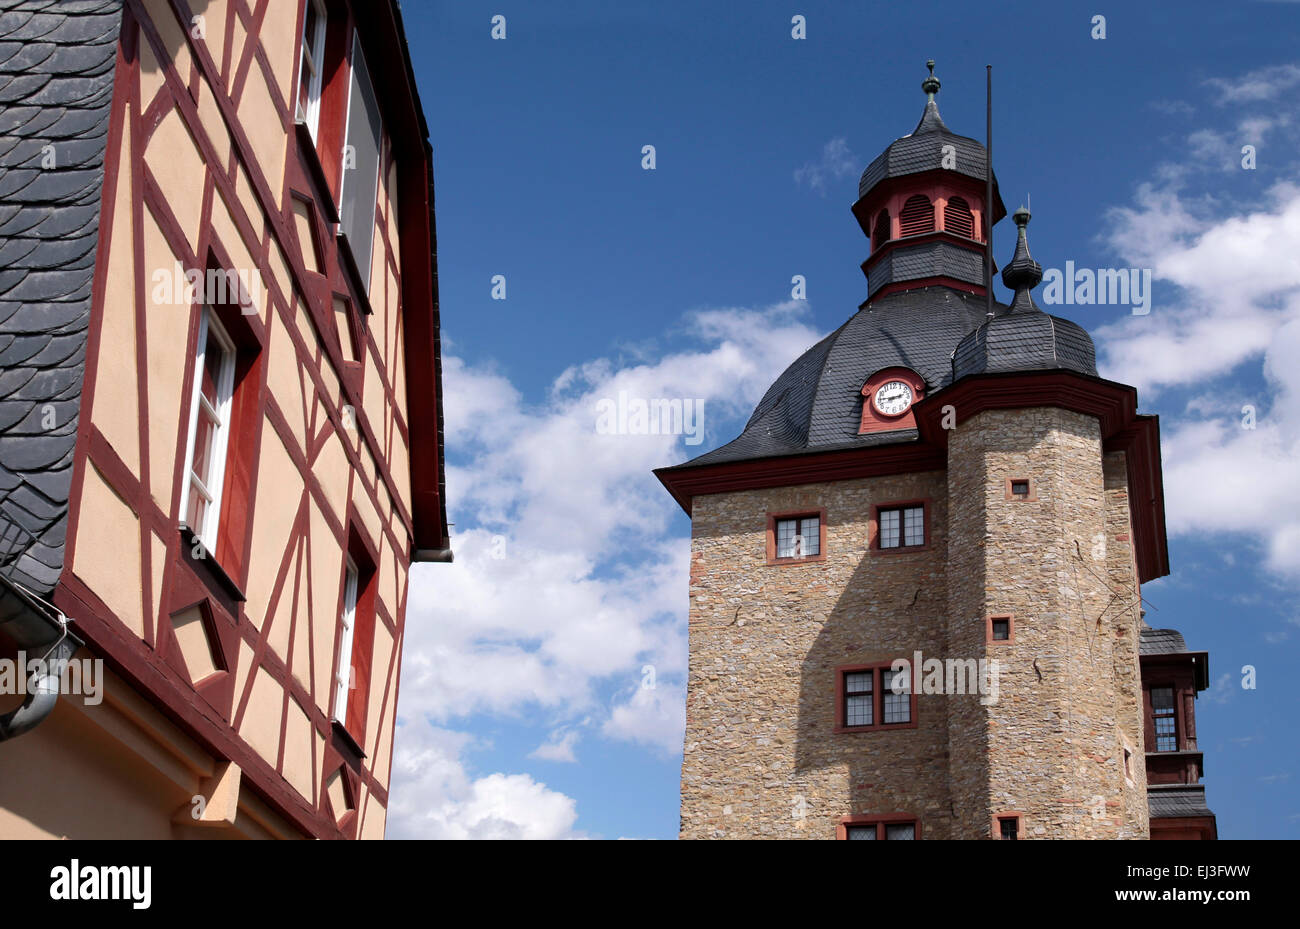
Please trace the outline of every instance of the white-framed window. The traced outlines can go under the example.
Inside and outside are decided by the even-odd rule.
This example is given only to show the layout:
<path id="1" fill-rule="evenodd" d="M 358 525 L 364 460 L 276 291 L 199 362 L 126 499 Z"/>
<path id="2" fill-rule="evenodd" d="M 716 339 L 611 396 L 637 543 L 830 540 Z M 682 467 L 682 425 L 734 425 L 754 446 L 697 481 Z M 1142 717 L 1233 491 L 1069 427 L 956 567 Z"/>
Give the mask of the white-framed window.
<path id="1" fill-rule="evenodd" d="M 333 718 L 345 724 L 352 679 L 351 671 L 353 638 L 357 604 L 359 573 L 355 564 L 349 556 L 346 562 L 343 605 L 340 621 L 341 626 L 339 654 L 335 677 L 336 692 L 334 706 Z"/>
<path id="2" fill-rule="evenodd" d="M 383 135 L 381 116 L 377 98 L 358 35 L 354 34 L 339 209 L 340 228 L 347 240 L 365 288 L 368 292 L 371 269 L 380 159 Z"/>
<path id="3" fill-rule="evenodd" d="M 296 117 L 300 121 L 306 124 L 314 141 L 317 136 L 322 85 L 322 66 L 324 51 L 326 27 L 326 14 L 322 0 L 305 0 L 305 8 Z"/>
<path id="4" fill-rule="evenodd" d="M 209 551 L 215 551 L 229 438 L 236 351 L 234 344 L 210 309 L 205 306 L 201 312 L 194 381 L 185 458 L 187 464 L 181 511 L 183 521 Z"/>

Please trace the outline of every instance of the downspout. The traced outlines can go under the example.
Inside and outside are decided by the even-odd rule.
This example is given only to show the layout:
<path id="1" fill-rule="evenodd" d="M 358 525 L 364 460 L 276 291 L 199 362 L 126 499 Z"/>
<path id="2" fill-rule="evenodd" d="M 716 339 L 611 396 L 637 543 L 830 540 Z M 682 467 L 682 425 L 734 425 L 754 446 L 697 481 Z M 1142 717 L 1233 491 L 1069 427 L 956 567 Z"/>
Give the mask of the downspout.
<path id="1" fill-rule="evenodd" d="M 31 650 L 40 656 L 42 671 L 27 682 L 27 697 L 18 708 L 0 716 L 0 742 L 8 741 L 34 729 L 50 715 L 58 701 L 60 689 L 60 671 L 84 643 L 67 629 L 70 621 L 61 611 L 37 597 L 15 582 L 0 575 L 0 626 L 15 643 L 20 652 Z M 18 668 L 18 674 L 26 674 L 26 668 Z"/>

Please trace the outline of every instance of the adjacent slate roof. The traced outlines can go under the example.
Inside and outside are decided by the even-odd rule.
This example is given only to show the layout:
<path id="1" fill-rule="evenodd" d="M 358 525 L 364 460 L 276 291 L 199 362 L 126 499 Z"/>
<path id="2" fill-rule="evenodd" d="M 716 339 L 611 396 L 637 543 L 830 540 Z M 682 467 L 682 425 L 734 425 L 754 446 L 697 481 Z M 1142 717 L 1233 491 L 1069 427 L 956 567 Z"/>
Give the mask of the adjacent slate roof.
<path id="1" fill-rule="evenodd" d="M 1145 626 L 1140 630 L 1140 655 L 1180 654 L 1188 651 L 1183 635 L 1175 629 L 1155 629 Z"/>
<path id="2" fill-rule="evenodd" d="M 925 380 L 928 393 L 952 383 L 951 355 L 959 340 L 986 320 L 985 298 L 941 285 L 894 293 L 868 303 L 845 324 L 804 353 L 770 387 L 739 438 L 680 467 L 916 440 L 915 430 L 858 435 L 864 399 L 860 390 L 871 375 L 885 368 L 898 366 L 912 369 Z M 995 313 L 1007 307 L 994 303 Z"/>
<path id="3" fill-rule="evenodd" d="M 1204 784 L 1189 784 L 1172 787 L 1152 786 L 1148 788 L 1149 815 L 1151 819 L 1211 816 L 1215 815 L 1206 805 Z"/>
<path id="4" fill-rule="evenodd" d="M 105 146 L 122 9 L 121 0 L 0 0 L 0 572 L 37 592 L 49 593 L 62 570 L 72 460 L 76 435 L 98 231 Z"/>

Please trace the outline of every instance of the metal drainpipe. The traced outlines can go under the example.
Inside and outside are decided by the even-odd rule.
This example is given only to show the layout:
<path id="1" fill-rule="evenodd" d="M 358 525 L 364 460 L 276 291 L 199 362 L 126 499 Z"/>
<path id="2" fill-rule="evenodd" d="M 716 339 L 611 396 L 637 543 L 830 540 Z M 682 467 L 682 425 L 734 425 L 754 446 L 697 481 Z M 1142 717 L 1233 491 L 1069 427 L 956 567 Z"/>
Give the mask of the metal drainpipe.
<path id="1" fill-rule="evenodd" d="M 68 630 L 69 621 L 65 615 L 11 580 L 4 578 L 0 595 L 4 608 L 0 620 L 21 651 L 37 649 L 43 663 L 43 673 L 28 681 L 27 697 L 18 708 L 0 716 L 0 742 L 8 741 L 30 731 L 46 719 L 57 704 L 60 690 L 60 676 L 58 672 L 84 643 Z M 51 634 L 56 630 L 58 636 L 51 643 Z M 20 668 L 17 673 L 26 674 L 26 668 Z"/>
<path id="2" fill-rule="evenodd" d="M 76 641 L 65 635 L 44 657 L 44 672 L 28 681 L 28 694 L 23 704 L 9 713 L 0 715 L 0 742 L 8 741 L 33 729 L 48 717 L 58 702 L 60 690 L 60 677 L 56 670 L 51 674 L 51 668 L 58 669 L 73 656 L 78 647 Z"/>

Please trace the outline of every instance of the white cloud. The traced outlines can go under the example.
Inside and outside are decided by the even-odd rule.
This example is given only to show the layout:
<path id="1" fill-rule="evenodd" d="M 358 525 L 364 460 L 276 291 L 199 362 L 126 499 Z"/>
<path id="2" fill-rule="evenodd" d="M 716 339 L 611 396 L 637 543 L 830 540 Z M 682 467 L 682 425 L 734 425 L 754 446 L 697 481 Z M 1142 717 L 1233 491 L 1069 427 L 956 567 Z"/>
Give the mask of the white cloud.
<path id="1" fill-rule="evenodd" d="M 1277 66 L 1265 66 L 1238 77 L 1229 79 L 1214 78 L 1205 83 L 1216 90 L 1218 104 L 1250 103 L 1274 99 L 1300 84 L 1300 66 L 1292 64 Z"/>
<path id="2" fill-rule="evenodd" d="M 1300 490 L 1295 462 L 1300 458 L 1300 330 L 1300 188 L 1285 182 L 1276 184 L 1257 204 L 1238 204 L 1188 191 L 1184 174 L 1174 183 L 1140 186 L 1133 206 L 1110 211 L 1111 242 L 1123 261 L 1153 269 L 1155 300 L 1149 316 L 1129 316 L 1095 331 L 1103 376 L 1139 387 L 1144 401 L 1173 392 L 1187 394 L 1181 415 L 1167 416 L 1162 426 L 1167 521 L 1172 534 L 1235 534 L 1242 557 L 1285 577 L 1300 578 Z M 1238 100 L 1251 100 L 1251 74 L 1242 79 L 1214 84 Z M 1270 116 L 1269 127 L 1294 125 L 1288 113 Z M 1254 125 L 1254 116 L 1236 114 L 1240 125 Z"/>
<path id="3" fill-rule="evenodd" d="M 796 184 L 807 186 L 825 195 L 829 182 L 845 179 L 860 171 L 862 166 L 858 159 L 849 149 L 845 138 L 838 137 L 826 143 L 819 158 L 808 162 L 793 172 Z"/>
<path id="4" fill-rule="evenodd" d="M 386 837 L 400 839 L 557 839 L 582 837 L 572 829 L 577 819 L 576 801 L 522 774 L 509 775 L 497 773 L 473 780 L 467 775 L 460 755 L 472 746 L 471 736 L 436 728 L 424 722 L 405 722 L 399 726 L 398 739 L 401 749 L 395 758 Z"/>
<path id="5" fill-rule="evenodd" d="M 607 397 L 703 399 L 707 434 L 714 439 L 749 413 L 778 373 L 820 336 L 806 322 L 806 303 L 793 301 L 761 309 L 712 309 L 689 315 L 682 333 L 691 346 L 621 366 L 608 359 L 594 359 L 559 372 L 545 398 L 532 404 L 497 370 L 448 357 L 444 365 L 448 482 L 456 559 L 453 565 L 416 565 L 411 574 L 393 791 L 395 818 L 406 833 L 468 834 L 541 828 L 530 811 L 507 816 L 512 804 L 540 802 L 549 829 L 563 828 L 567 801 L 524 775 L 495 774 L 471 781 L 457 760 L 464 746 L 453 732 L 431 727 L 479 713 L 528 719 L 544 730 L 569 732 L 533 750 L 533 758 L 567 761 L 586 718 L 601 737 L 642 743 L 656 752 L 679 752 L 684 728 L 685 616 L 690 551 L 683 521 L 674 536 L 676 506 L 651 471 L 698 453 L 675 435 L 598 435 L 596 404 Z M 652 697 L 610 698 L 637 686 L 646 663 L 656 668 L 657 687 Z"/>
<path id="6" fill-rule="evenodd" d="M 574 750 L 580 734 L 575 730 L 553 732 L 547 742 L 539 745 L 528 757 L 548 761 L 566 763 L 576 763 L 578 759 Z"/>
<path id="7" fill-rule="evenodd" d="M 672 754 L 681 751 L 685 726 L 685 690 L 681 687 L 659 683 L 654 687 L 638 687 L 627 701 L 615 707 L 603 728 L 604 733 L 610 737 L 652 746 L 667 754 Z"/>

